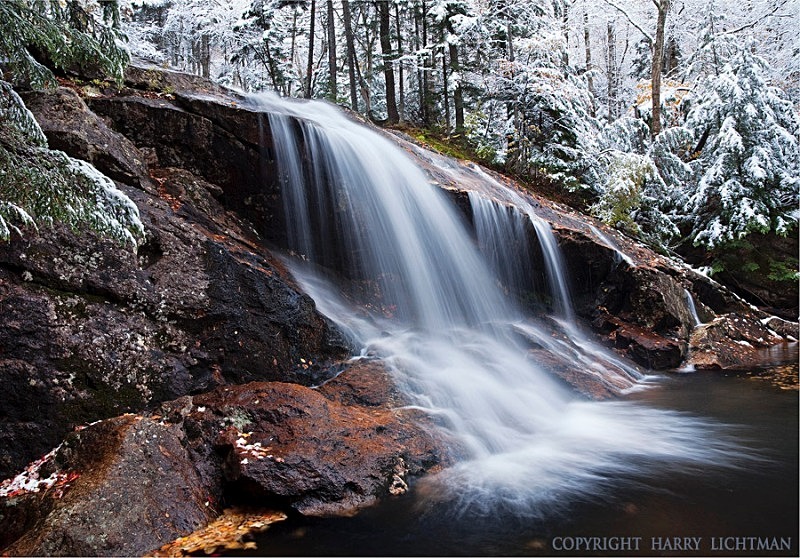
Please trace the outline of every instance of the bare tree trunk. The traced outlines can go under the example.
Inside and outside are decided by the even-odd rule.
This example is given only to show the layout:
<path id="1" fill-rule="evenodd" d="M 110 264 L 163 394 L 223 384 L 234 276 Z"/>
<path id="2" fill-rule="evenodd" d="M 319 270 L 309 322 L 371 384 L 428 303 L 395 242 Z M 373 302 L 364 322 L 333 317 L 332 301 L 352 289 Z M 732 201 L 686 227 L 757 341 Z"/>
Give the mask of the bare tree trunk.
<path id="1" fill-rule="evenodd" d="M 610 19 L 607 23 L 607 78 L 608 116 L 609 122 L 613 122 L 617 117 L 618 89 L 617 67 L 616 46 L 616 36 L 614 22 Z"/>
<path id="2" fill-rule="evenodd" d="M 190 69 L 191 73 L 199 75 L 199 68 L 200 48 L 199 41 L 192 41 L 191 46 L 191 53 L 189 62 L 190 64 Z"/>
<path id="3" fill-rule="evenodd" d="M 369 119 L 373 119 L 371 100 L 371 92 L 367 80 L 371 80 L 374 74 L 373 54 L 375 51 L 374 37 L 370 32 L 372 28 L 372 21 L 369 16 L 367 6 L 363 3 L 359 6 L 364 36 L 364 43 L 365 65 L 363 73 L 360 67 L 356 62 L 356 72 L 359 83 L 359 87 L 362 98 L 365 104 L 365 113 Z M 367 79 L 363 78 L 366 72 Z"/>
<path id="4" fill-rule="evenodd" d="M 399 88 L 398 111 L 399 122 L 403 122 L 405 118 L 404 66 L 402 61 L 402 59 L 398 65 L 399 79 Z M 401 29 L 400 10 L 399 4 L 395 4 L 395 17 L 397 41 L 397 51 L 398 57 L 403 57 L 403 49 Z"/>
<path id="5" fill-rule="evenodd" d="M 513 169 L 518 165 L 521 133 L 521 120 L 519 112 L 518 100 L 515 98 L 514 100 L 506 103 L 506 115 L 512 119 L 513 127 L 513 131 L 506 133 L 506 147 L 508 155 L 507 159 L 509 167 Z M 509 65 L 510 78 L 513 82 L 514 76 L 515 53 L 513 45 L 512 23 L 510 19 L 506 24 L 506 42 L 507 54 Z"/>
<path id="6" fill-rule="evenodd" d="M 463 94 L 459 77 L 459 81 L 457 81 L 454 88 L 453 101 L 455 116 L 455 133 L 459 134 L 464 131 L 464 109 Z M 457 45 L 450 44 L 449 47 L 451 70 L 460 75 L 460 60 Z"/>
<path id="7" fill-rule="evenodd" d="M 297 10 L 293 9 L 292 29 L 291 34 L 290 60 L 293 67 L 296 63 L 295 56 L 296 45 L 297 25 Z M 292 82 L 293 81 L 289 80 L 286 89 L 286 95 L 291 97 L 292 86 Z"/>
<path id="8" fill-rule="evenodd" d="M 390 12 L 388 2 L 384 0 L 377 0 L 376 3 L 379 15 L 379 28 L 381 49 L 383 57 L 383 69 L 385 82 L 388 122 L 395 125 L 399 120 L 396 101 L 395 84 L 393 62 L 395 58 L 391 48 L 390 33 Z"/>
<path id="9" fill-rule="evenodd" d="M 201 37 L 200 51 L 201 61 L 200 59 L 201 71 L 201 75 L 206 78 L 210 78 L 210 65 L 211 61 L 210 44 L 209 35 L 204 33 Z"/>
<path id="10" fill-rule="evenodd" d="M 273 59 L 268 43 L 263 46 L 263 62 L 267 69 L 275 91 L 280 91 L 285 94 L 285 85 L 279 77 L 274 59 Z"/>
<path id="11" fill-rule="evenodd" d="M 347 56 L 350 89 L 351 107 L 354 111 L 358 112 L 357 85 L 355 67 L 355 55 L 354 38 L 352 28 L 352 19 L 349 0 L 342 0 L 343 18 L 345 33 Z"/>
<path id="12" fill-rule="evenodd" d="M 670 0 L 653 0 L 657 3 L 658 10 L 657 25 L 653 53 L 651 84 L 652 94 L 652 109 L 651 136 L 654 137 L 660 133 L 661 129 L 661 79 L 663 64 L 665 27 L 667 14 L 670 6 Z"/>
<path id="13" fill-rule="evenodd" d="M 564 2 L 563 6 L 562 21 L 562 33 L 565 41 L 564 60 L 565 65 L 569 65 L 569 2 Z"/>
<path id="14" fill-rule="evenodd" d="M 433 66 L 432 53 L 430 57 L 426 57 L 423 68 L 423 93 L 424 123 L 429 126 L 432 120 L 430 94 L 430 78 L 429 73 Z M 427 48 L 428 44 L 427 33 L 428 35 L 427 10 L 427 4 L 426 0 L 422 0 L 422 36 L 423 48 Z"/>
<path id="15" fill-rule="evenodd" d="M 443 95 L 443 100 L 445 115 L 445 131 L 450 132 L 450 111 L 448 85 L 448 69 L 446 52 L 443 47 L 442 52 L 442 73 Z"/>
<path id="16" fill-rule="evenodd" d="M 463 92 L 461 86 L 461 78 L 460 74 L 461 68 L 458 46 L 452 43 L 448 43 L 448 50 L 450 61 L 450 66 L 452 73 L 456 75 L 457 80 L 454 85 L 453 98 L 453 104 L 455 116 L 455 133 L 458 134 L 464 131 L 464 113 Z M 445 29 L 448 34 L 454 34 L 455 30 L 450 16 L 447 17 Z M 449 80 L 445 69 L 445 74 L 444 81 L 446 90 Z M 446 110 L 447 108 L 447 97 L 445 96 Z M 447 119 L 449 127 L 449 113 Z M 443 51 L 443 58 L 445 54 Z"/>
<path id="17" fill-rule="evenodd" d="M 311 0 L 310 9 L 309 47 L 306 77 L 306 85 L 304 94 L 305 98 L 310 99 L 312 95 L 313 56 L 314 54 L 315 29 L 316 11 L 316 0 Z"/>
<path id="18" fill-rule="evenodd" d="M 335 17 L 333 4 L 333 0 L 327 0 L 327 30 L 328 52 L 329 78 L 329 88 L 328 97 L 332 102 L 336 102 L 338 94 L 337 87 L 337 65 L 336 46 L 335 23 Z"/>
<path id="19" fill-rule="evenodd" d="M 587 74 L 587 85 L 592 97 L 592 102 L 590 108 L 590 112 L 591 116 L 595 117 L 595 107 L 594 98 L 595 94 L 594 90 L 592 58 L 591 53 L 590 36 L 588 12 L 584 12 L 583 16 L 584 24 L 583 33 L 584 31 L 585 53 L 585 70 Z"/>
<path id="20" fill-rule="evenodd" d="M 419 113 L 419 118 L 423 124 L 426 123 L 424 88 L 424 68 L 421 67 L 419 63 L 419 58 L 417 58 L 416 63 L 418 93 Z M 423 43 L 421 42 L 420 29 L 420 14 L 415 9 L 414 13 L 415 33 L 415 51 L 418 52 L 421 50 Z"/>

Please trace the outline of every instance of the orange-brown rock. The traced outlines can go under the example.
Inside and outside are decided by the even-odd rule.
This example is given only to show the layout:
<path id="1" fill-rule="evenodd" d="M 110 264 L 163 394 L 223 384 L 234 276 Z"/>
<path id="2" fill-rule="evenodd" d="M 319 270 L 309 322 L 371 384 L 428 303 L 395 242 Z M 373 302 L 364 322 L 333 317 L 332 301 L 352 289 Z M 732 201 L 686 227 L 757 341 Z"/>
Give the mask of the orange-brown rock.
<path id="1" fill-rule="evenodd" d="M 212 490 L 203 483 L 184 446 L 185 434 L 179 425 L 134 415 L 126 415 L 98 423 L 70 435 L 53 455 L 42 464 L 37 474 L 41 479 L 61 473 L 70 481 L 44 490 L 26 491 L 7 497 L 1 497 L 0 546 L 14 542 L 3 551 L 11 555 L 58 556 L 134 556 L 195 530 L 209 521 L 216 513 L 210 502 L 216 499 Z"/>
<path id="2" fill-rule="evenodd" d="M 220 388 L 194 398 L 195 409 L 188 418 L 201 424 L 204 430 L 217 429 L 216 447 L 225 455 L 225 477 L 238 493 L 254 498 L 276 499 L 307 515 L 348 514 L 383 497 L 404 492 L 410 478 L 443 463 L 444 452 L 433 427 L 419 412 L 394 408 L 392 389 L 380 365 L 356 365 L 319 390 L 293 384 L 262 382 Z M 339 380 L 350 375 L 351 369 L 356 379 Z"/>
<path id="3" fill-rule="evenodd" d="M 784 341 L 782 337 L 759 321 L 745 315 L 727 314 L 718 317 L 709 323 L 701 325 L 694 330 L 691 336 L 690 346 L 691 352 L 688 363 L 699 369 L 717 369 L 738 368 L 760 365 L 762 358 L 760 350 Z"/>

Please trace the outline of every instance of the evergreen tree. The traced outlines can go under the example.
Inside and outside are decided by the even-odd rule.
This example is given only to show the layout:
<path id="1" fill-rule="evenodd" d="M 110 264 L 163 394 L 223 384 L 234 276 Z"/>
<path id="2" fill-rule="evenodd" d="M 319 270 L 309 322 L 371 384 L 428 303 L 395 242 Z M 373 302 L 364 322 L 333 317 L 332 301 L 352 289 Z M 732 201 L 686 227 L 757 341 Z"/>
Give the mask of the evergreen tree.
<path id="1" fill-rule="evenodd" d="M 575 187 L 592 180 L 583 174 L 591 171 L 592 165 L 586 156 L 595 150 L 593 144 L 597 135 L 597 121 L 591 116 L 592 99 L 586 83 L 566 62 L 563 38 L 559 29 L 550 28 L 515 41 L 516 62 L 511 73 L 504 78 L 500 94 L 505 101 L 515 103 L 518 113 L 515 129 L 517 144 L 511 154 L 513 164 L 525 172 L 536 169 L 541 170 L 570 187 Z"/>
<path id="2" fill-rule="evenodd" d="M 117 44 L 118 33 L 98 20 L 77 0 L 70 0 L 64 3 L 58 1 L 4 0 L 0 2 L 0 68 L 8 81 L 27 81 L 36 88 L 54 84 L 53 72 L 46 66 L 45 62 L 59 69 L 75 68 L 84 70 L 95 68 L 119 80 L 129 59 L 126 50 Z M 115 13 L 116 2 L 106 7 L 105 15 Z"/>
<path id="3" fill-rule="evenodd" d="M 85 227 L 135 246 L 144 239 L 144 230 L 135 205 L 111 181 L 86 162 L 70 158 L 64 152 L 47 149 L 47 140 L 35 120 L 9 82 L 0 80 L 0 169 L 0 240 L 8 241 L 13 233 L 22 234 L 23 229 L 60 222 L 77 229 Z M 55 85 L 54 73 L 44 64 L 44 60 L 59 68 L 99 68 L 120 80 L 127 60 L 127 53 L 115 43 L 116 34 L 74 0 L 65 3 L 18 0 L 0 1 L 0 66 L 4 78 L 36 87 Z M 113 4 L 103 14 L 114 21 Z"/>
<path id="4" fill-rule="evenodd" d="M 693 94 L 686 124 L 698 139 L 694 151 L 693 167 L 697 177 L 696 183 L 686 192 L 688 212 L 686 218 L 691 227 L 691 239 L 696 244 L 713 248 L 741 238 L 754 231 L 785 234 L 796 224 L 798 216 L 798 189 L 800 185 L 800 118 L 791 103 L 784 98 L 780 90 L 767 84 L 763 76 L 765 65 L 749 48 L 742 48 L 722 67 L 718 75 L 712 75 L 700 80 Z"/>
<path id="5" fill-rule="evenodd" d="M 62 152 L 48 149 L 46 139 L 40 128 L 17 94 L 7 82 L 0 81 L 0 121 L 4 122 L 0 130 L 0 240 L 7 241 L 13 232 L 22 235 L 22 229 L 61 222 L 77 229 L 86 227 L 135 247 L 144 239 L 144 231 L 136 206 L 111 181 L 86 162 L 71 158 Z"/>
<path id="6" fill-rule="evenodd" d="M 642 119 L 626 116 L 607 126 L 600 136 L 596 170 L 597 182 L 593 185 L 598 195 L 596 203 L 590 208 L 592 213 L 608 224 L 642 239 L 657 248 L 666 249 L 672 240 L 680 234 L 673 218 L 677 202 L 669 185 L 691 180 L 691 170 L 682 158 L 691 144 L 692 134 L 685 128 L 668 128 L 651 140 L 649 127 Z"/>

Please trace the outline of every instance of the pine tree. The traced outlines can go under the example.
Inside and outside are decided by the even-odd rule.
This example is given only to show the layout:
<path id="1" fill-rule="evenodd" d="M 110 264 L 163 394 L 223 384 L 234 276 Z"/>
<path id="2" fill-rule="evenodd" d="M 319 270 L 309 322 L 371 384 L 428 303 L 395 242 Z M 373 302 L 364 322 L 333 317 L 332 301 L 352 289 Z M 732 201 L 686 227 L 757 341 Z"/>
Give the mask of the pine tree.
<path id="1" fill-rule="evenodd" d="M 54 84 L 53 72 L 41 61 L 45 61 L 60 69 L 85 69 L 96 68 L 119 80 L 129 60 L 127 52 L 117 44 L 118 34 L 116 30 L 95 19 L 78 0 L 70 0 L 63 5 L 59 1 L 3 0 L 0 4 L 0 67 L 8 81 L 27 81 L 36 88 Z M 113 15 L 115 3 L 110 8 Z"/>
<path id="2" fill-rule="evenodd" d="M 698 139 L 695 148 L 693 167 L 698 179 L 687 195 L 692 240 L 696 244 L 713 248 L 741 238 L 754 231 L 785 234 L 796 225 L 798 216 L 798 189 L 800 185 L 800 117 L 790 102 L 786 100 L 780 90 L 767 84 L 763 76 L 766 69 L 763 61 L 746 48 L 741 48 L 719 72 L 699 81 L 693 94 L 686 124 Z"/>
<path id="3" fill-rule="evenodd" d="M 47 140 L 35 120 L 9 82 L 0 80 L 0 166 L 0 240 L 8 241 L 14 233 L 22 235 L 24 230 L 59 222 L 78 229 L 87 227 L 135 247 L 144 239 L 144 230 L 135 204 L 117 188 L 112 181 L 86 162 L 71 158 L 62 152 L 47 149 Z M 55 85 L 54 73 L 41 60 L 46 60 L 58 68 L 100 68 L 120 80 L 127 60 L 127 53 L 115 43 L 116 33 L 88 13 L 76 0 L 63 4 L 59 2 L 33 2 L 22 0 L 0 1 L 0 68 L 7 79 L 35 87 Z M 106 13 L 113 23 L 113 6 Z"/>
<path id="4" fill-rule="evenodd" d="M 642 119 L 626 116 L 607 126 L 600 137 L 596 169 L 597 181 L 593 185 L 598 195 L 597 201 L 590 209 L 593 214 L 608 224 L 640 238 L 656 248 L 665 249 L 680 233 L 673 219 L 673 211 L 676 206 L 676 200 L 669 185 L 690 180 L 691 170 L 681 157 L 691 144 L 692 135 L 686 128 L 668 128 L 652 139 L 647 125 Z"/>
<path id="5" fill-rule="evenodd" d="M 144 229 L 140 220 L 137 207 L 106 177 L 86 162 L 71 158 L 62 152 L 48 149 L 46 139 L 40 128 L 17 94 L 7 82 L 0 81 L 0 121 L 4 122 L 0 130 L 0 242 L 9 240 L 13 232 L 21 235 L 26 227 L 32 229 L 59 222 L 77 229 L 89 228 L 126 244 L 136 246 L 144 239 Z"/>

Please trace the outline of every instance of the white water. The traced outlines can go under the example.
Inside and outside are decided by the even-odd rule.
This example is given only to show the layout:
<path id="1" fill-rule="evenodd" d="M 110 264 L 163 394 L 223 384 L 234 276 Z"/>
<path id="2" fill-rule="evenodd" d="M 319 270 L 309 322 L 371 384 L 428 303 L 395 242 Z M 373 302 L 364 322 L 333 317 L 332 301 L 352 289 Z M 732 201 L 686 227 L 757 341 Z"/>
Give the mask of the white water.
<path id="1" fill-rule="evenodd" d="M 568 281 L 558 245 L 550 226 L 535 214 L 532 206 L 506 187 L 494 181 L 493 194 L 502 193 L 503 197 L 515 199 L 515 205 L 511 206 L 495 201 L 474 190 L 469 191 L 469 199 L 479 248 L 489 261 L 496 274 L 504 280 L 512 292 L 535 287 L 528 278 L 534 273 L 532 262 L 524 258 L 530 251 L 528 244 L 531 232 L 525 225 L 532 227 L 542 249 L 544 264 L 557 315 L 555 321 L 568 336 L 570 342 L 566 343 L 549 335 L 542 335 L 541 329 L 529 323 L 515 323 L 515 329 L 536 344 L 544 346 L 554 354 L 571 360 L 582 367 L 585 375 L 590 376 L 592 381 L 602 384 L 613 392 L 625 392 L 645 385 L 635 383 L 645 379 L 641 373 L 609 351 L 588 339 L 577 325 L 569 292 Z M 494 180 L 487 175 L 485 180 Z"/>
<path id="2" fill-rule="evenodd" d="M 616 263 L 623 261 L 631 267 L 635 267 L 633 260 L 619 248 L 618 244 L 605 234 L 593 225 L 588 225 L 593 233 L 610 248 L 615 252 Z"/>
<path id="3" fill-rule="evenodd" d="M 688 290 L 684 289 L 684 294 L 689 312 L 692 318 L 694 327 L 702 325 L 703 323 L 699 317 L 694 300 L 693 296 Z"/>
<path id="4" fill-rule="evenodd" d="M 396 146 L 380 135 L 350 121 L 327 104 L 286 102 L 273 97 L 258 97 L 259 106 L 269 114 L 295 250 L 311 262 L 335 270 L 339 277 L 373 280 L 380 299 L 353 305 L 337 284 L 322 277 L 313 266 L 294 258 L 289 264 L 304 289 L 315 299 L 319 310 L 337 323 L 362 349 L 358 358 L 382 358 L 413 405 L 436 416 L 458 459 L 457 465 L 426 481 L 442 498 L 455 501 L 459 507 L 488 512 L 507 506 L 517 513 L 544 514 L 567 496 L 596 494 L 626 476 L 648 477 L 655 462 L 684 466 L 701 466 L 728 461 L 733 451 L 717 428 L 700 419 L 623 402 L 589 402 L 573 393 L 528 357 L 526 338 L 568 359 L 621 390 L 635 383 L 607 360 L 600 364 L 581 338 L 571 343 L 553 339 L 549 332 L 529 320 L 503 296 L 491 267 L 476 249 L 455 209 Z M 550 279 L 557 292 L 563 284 L 562 320 L 573 324 L 565 280 L 559 268 Z M 289 121 L 289 114 L 304 119 L 299 128 Z M 292 146 L 303 144 L 306 152 L 300 153 Z"/>
<path id="5" fill-rule="evenodd" d="M 475 233 L 479 249 L 501 282 L 503 287 L 511 293 L 518 295 L 536 290 L 534 277 L 536 272 L 532 264 L 532 249 L 530 243 L 531 235 L 529 218 L 509 205 L 502 205 L 482 195 L 476 191 L 469 191 L 468 195 L 472 211 Z"/>

